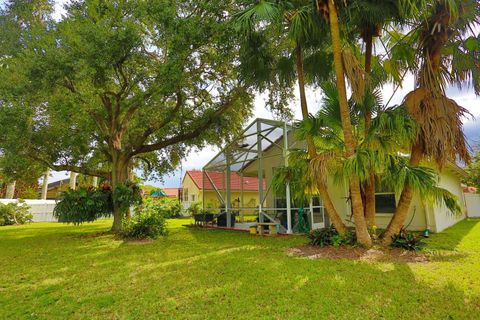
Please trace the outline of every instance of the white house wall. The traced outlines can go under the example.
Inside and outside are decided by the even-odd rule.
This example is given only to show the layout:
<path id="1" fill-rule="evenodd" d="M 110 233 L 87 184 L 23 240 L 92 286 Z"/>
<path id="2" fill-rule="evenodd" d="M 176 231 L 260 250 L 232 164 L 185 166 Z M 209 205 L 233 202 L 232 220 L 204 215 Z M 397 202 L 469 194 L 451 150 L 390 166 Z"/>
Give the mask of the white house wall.
<path id="1" fill-rule="evenodd" d="M 469 217 L 480 218 L 480 194 L 472 193 L 465 193 L 464 195 L 466 203 L 467 216 Z"/>
<path id="2" fill-rule="evenodd" d="M 332 178 L 330 179 L 328 185 L 328 189 L 333 202 L 338 212 L 349 227 L 354 227 L 351 217 L 351 208 L 349 202 L 347 202 L 348 190 L 344 182 L 343 184 L 334 183 Z M 425 209 L 419 195 L 414 195 L 411 206 L 406 219 L 405 225 L 409 224 L 407 229 L 414 231 L 420 231 L 427 228 L 427 221 L 425 213 Z M 394 214 L 376 214 L 375 223 L 378 228 L 383 229 L 387 227 L 393 215 Z"/>
<path id="3" fill-rule="evenodd" d="M 439 186 L 446 189 L 452 193 L 457 196 L 460 206 L 462 207 L 463 213 L 459 215 L 455 215 L 448 210 L 443 203 L 439 204 L 435 204 L 432 206 L 434 214 L 435 220 L 435 231 L 440 232 L 453 225 L 466 217 L 465 200 L 462 187 L 461 188 L 460 179 L 448 170 L 444 170 L 440 176 Z"/>

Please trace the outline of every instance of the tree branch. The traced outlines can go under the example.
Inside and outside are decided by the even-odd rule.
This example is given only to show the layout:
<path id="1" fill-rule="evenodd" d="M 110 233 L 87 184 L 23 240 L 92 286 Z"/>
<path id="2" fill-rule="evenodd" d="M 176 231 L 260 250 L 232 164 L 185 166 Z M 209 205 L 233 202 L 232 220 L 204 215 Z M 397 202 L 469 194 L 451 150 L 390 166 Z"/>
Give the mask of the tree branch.
<path id="1" fill-rule="evenodd" d="M 42 163 L 43 164 L 56 171 L 70 171 L 83 174 L 85 175 L 101 177 L 108 179 L 110 179 L 111 174 L 109 172 L 96 169 L 90 169 L 85 167 L 81 167 L 77 166 L 64 164 L 65 165 L 56 165 L 44 159 L 37 156 L 33 156 L 29 156 L 34 160 Z"/>
<path id="2" fill-rule="evenodd" d="M 132 152 L 132 155 L 136 155 L 150 152 L 158 150 L 180 142 L 195 138 L 199 136 L 202 132 L 210 127 L 213 122 L 230 108 L 233 106 L 236 97 L 234 97 L 229 100 L 221 107 L 210 115 L 205 121 L 205 122 L 193 130 L 186 133 L 180 134 L 165 140 L 159 142 L 141 146 L 136 150 Z"/>

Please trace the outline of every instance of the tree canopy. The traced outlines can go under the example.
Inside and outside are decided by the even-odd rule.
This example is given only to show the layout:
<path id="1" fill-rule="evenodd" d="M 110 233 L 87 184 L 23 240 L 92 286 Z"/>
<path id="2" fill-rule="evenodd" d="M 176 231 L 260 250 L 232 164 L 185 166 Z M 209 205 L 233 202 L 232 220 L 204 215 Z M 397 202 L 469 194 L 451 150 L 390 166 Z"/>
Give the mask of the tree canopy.
<path id="1" fill-rule="evenodd" d="M 37 23 L 26 24 L 15 10 L 15 1 L 8 4 L 2 15 L 2 20 L 17 28 L 16 48 L 1 56 L 0 89 L 2 95 L 0 123 L 7 133 L 2 142 L 2 148 L 14 150 L 17 155 L 31 158 L 55 170 L 66 170 L 108 178 L 114 186 L 125 181 L 135 160 L 159 175 L 174 169 L 191 149 L 222 142 L 240 129 L 252 110 L 251 93 L 248 87 L 238 79 L 238 35 L 228 21 L 237 7 L 234 2 L 216 1 L 110 1 L 88 0 L 71 2 L 66 8 L 66 15 L 58 23 L 45 13 L 34 19 Z"/>

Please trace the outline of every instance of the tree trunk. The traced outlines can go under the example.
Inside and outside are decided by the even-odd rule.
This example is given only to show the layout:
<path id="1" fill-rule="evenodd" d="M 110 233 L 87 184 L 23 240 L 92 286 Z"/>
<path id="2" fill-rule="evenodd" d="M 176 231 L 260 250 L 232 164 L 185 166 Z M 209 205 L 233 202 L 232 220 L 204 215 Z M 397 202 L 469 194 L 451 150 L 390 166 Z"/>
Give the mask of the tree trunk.
<path id="1" fill-rule="evenodd" d="M 50 169 L 48 168 L 47 168 L 44 174 L 43 178 L 43 182 L 41 190 L 41 198 L 42 200 L 46 200 L 47 199 L 48 189 L 48 181 Z"/>
<path id="2" fill-rule="evenodd" d="M 97 187 L 98 185 L 98 177 L 94 176 L 92 179 L 92 185 L 93 187 Z"/>
<path id="3" fill-rule="evenodd" d="M 15 195 L 16 182 L 15 180 L 7 184 L 5 198 L 8 199 L 13 199 Z"/>
<path id="4" fill-rule="evenodd" d="M 127 175 L 128 173 L 127 180 L 130 181 L 134 181 L 133 162 L 134 161 L 129 161 L 127 167 Z M 132 212 L 132 207 L 130 207 L 126 209 L 125 214 L 125 219 L 128 220 L 131 218 Z"/>
<path id="5" fill-rule="evenodd" d="M 349 111 L 346 90 L 343 66 L 342 61 L 342 54 L 340 32 L 338 17 L 336 8 L 333 0 L 328 0 L 329 19 L 331 35 L 337 86 L 339 101 L 341 119 L 345 142 L 346 152 L 346 157 L 351 157 L 355 155 L 356 142 L 353 133 Z M 362 200 L 360 190 L 360 186 L 358 177 L 352 175 L 349 182 L 351 193 L 351 200 L 357 238 L 357 241 L 368 248 L 372 245 L 372 241 L 368 231 L 364 213 Z"/>
<path id="6" fill-rule="evenodd" d="M 128 161 L 123 160 L 120 156 L 114 154 L 112 161 L 112 178 L 111 180 L 112 194 L 114 194 L 116 189 L 119 185 L 124 184 L 128 179 Z M 112 231 L 117 232 L 121 231 L 122 227 L 122 222 L 124 213 L 122 209 L 113 197 L 113 219 Z"/>
<path id="7" fill-rule="evenodd" d="M 76 188 L 76 183 L 77 175 L 79 175 L 75 172 L 70 172 L 70 176 L 69 185 L 70 189 L 75 190 Z"/>
<path id="8" fill-rule="evenodd" d="M 365 213 L 364 211 L 366 222 L 369 227 L 375 225 L 375 216 L 376 212 L 375 207 L 375 174 L 371 171 L 369 179 L 365 182 L 363 187 L 364 193 L 365 207 L 364 205 Z M 365 73 L 367 78 L 366 81 L 366 90 L 371 91 L 371 84 L 370 80 L 371 70 L 371 64 L 373 48 L 373 37 L 372 32 L 368 31 L 365 36 L 365 43 L 366 47 L 365 56 Z M 364 117 L 365 123 L 365 135 L 368 133 L 372 119 L 372 113 L 371 106 L 365 106 L 365 113 Z"/>
<path id="9" fill-rule="evenodd" d="M 392 242 L 392 238 L 394 235 L 399 233 L 404 224 L 408 214 L 413 196 L 413 191 L 412 187 L 408 184 L 406 184 L 403 189 L 397 206 L 394 214 L 383 236 L 382 244 L 386 245 L 390 245 Z M 418 141 L 412 148 L 410 163 L 411 166 L 418 166 L 422 158 L 422 149 Z"/>
<path id="10" fill-rule="evenodd" d="M 327 186 L 322 181 L 317 181 L 317 188 L 325 209 L 332 223 L 339 234 L 345 234 L 347 230 L 346 227 L 338 213 L 334 205 L 328 192 Z M 295 50 L 296 54 L 296 64 L 299 87 L 300 97 L 302 116 L 304 120 L 307 120 L 309 116 L 308 107 L 306 98 L 302 51 L 300 45 L 297 45 Z M 307 148 L 310 160 L 316 156 L 316 149 L 312 138 L 308 135 L 307 140 Z"/>

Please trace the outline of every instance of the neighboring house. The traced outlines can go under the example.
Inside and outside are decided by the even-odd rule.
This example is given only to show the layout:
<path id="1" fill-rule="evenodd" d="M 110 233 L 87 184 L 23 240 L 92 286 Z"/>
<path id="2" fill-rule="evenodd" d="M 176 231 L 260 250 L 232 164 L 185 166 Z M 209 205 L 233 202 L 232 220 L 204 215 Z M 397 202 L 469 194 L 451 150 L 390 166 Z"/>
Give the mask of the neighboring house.
<path id="1" fill-rule="evenodd" d="M 199 202 L 203 204 L 206 209 L 219 212 L 225 207 L 224 202 L 227 198 L 225 190 L 226 176 L 224 172 L 212 171 L 207 172 L 202 175 L 202 171 L 198 170 L 190 170 L 185 173 L 182 183 L 182 203 L 185 209 L 195 202 Z M 232 211 L 241 207 L 249 209 L 241 213 L 250 214 L 254 213 L 254 209 L 258 206 L 258 177 L 241 176 L 237 173 L 231 173 L 231 205 Z"/>
<path id="2" fill-rule="evenodd" d="M 61 192 L 63 192 L 69 189 L 70 183 L 70 178 L 65 178 L 67 179 L 64 179 L 49 183 L 47 189 L 47 199 L 52 200 L 53 200 L 57 199 Z"/>
<path id="3" fill-rule="evenodd" d="M 180 199 L 181 197 L 182 188 L 161 188 L 164 192 L 168 198 L 173 198 Z"/>
<path id="4" fill-rule="evenodd" d="M 287 200 L 289 194 L 275 194 L 271 186 L 272 178 L 276 168 L 283 166 L 287 163 L 286 154 L 293 148 L 305 148 L 305 143 L 296 140 L 289 126 L 282 122 L 264 119 L 257 119 L 248 127 L 240 137 L 226 147 L 205 166 L 203 170 L 207 171 L 213 166 L 217 168 L 225 168 L 229 167 L 232 172 L 232 177 L 241 174 L 245 176 L 258 176 L 258 172 L 263 172 L 266 187 L 262 192 L 262 203 L 261 210 L 268 218 L 272 217 L 287 229 L 295 230 L 295 219 L 299 208 L 290 200 L 290 207 Z M 405 223 L 409 230 L 421 230 L 428 229 L 434 232 L 441 231 L 466 217 L 465 202 L 461 179 L 465 174 L 464 170 L 454 164 L 450 163 L 444 167 L 439 176 L 439 186 L 445 188 L 458 197 L 459 203 L 463 210 L 463 214 L 456 216 L 448 211 L 444 205 L 438 205 L 422 201 L 419 195 L 415 195 Z M 353 226 L 351 222 L 351 210 L 349 200 L 348 185 L 344 182 L 335 181 L 330 175 L 327 179 L 328 189 L 334 205 L 344 221 Z M 379 228 L 385 228 L 393 215 L 399 195 L 390 190 L 378 190 L 376 197 L 376 206 L 377 210 L 376 223 Z M 307 213 L 310 224 L 314 228 L 324 227 L 328 222 L 319 198 L 314 198 L 298 207 L 304 207 Z M 247 161 L 234 162 L 236 160 L 225 161 L 228 153 L 232 159 L 246 159 Z M 289 214 L 291 225 L 287 226 Z M 286 132 L 287 141 L 283 140 Z"/>

